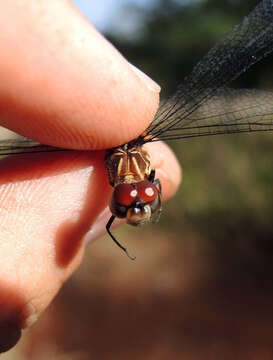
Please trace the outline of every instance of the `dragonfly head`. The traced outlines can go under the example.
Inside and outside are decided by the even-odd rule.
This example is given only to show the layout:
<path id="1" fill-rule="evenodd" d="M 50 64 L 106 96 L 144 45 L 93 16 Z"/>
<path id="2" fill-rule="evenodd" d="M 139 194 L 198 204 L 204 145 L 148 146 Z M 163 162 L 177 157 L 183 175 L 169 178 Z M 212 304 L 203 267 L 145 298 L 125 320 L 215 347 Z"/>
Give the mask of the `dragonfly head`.
<path id="1" fill-rule="evenodd" d="M 123 183 L 116 186 L 112 195 L 110 203 L 110 209 L 114 215 L 120 218 L 125 218 L 128 224 L 136 226 L 144 224 L 151 221 L 152 215 L 155 211 L 159 209 L 161 204 L 159 191 L 155 184 L 147 180 L 145 180 L 138 183 L 129 184 Z"/>

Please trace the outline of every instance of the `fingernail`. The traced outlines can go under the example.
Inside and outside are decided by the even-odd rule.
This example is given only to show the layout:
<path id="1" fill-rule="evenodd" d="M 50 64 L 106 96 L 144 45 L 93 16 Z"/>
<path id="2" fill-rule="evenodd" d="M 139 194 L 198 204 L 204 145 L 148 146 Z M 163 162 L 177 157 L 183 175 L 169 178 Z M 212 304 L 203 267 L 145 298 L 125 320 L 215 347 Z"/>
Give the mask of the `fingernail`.
<path id="1" fill-rule="evenodd" d="M 107 207 L 100 213 L 94 222 L 89 231 L 86 235 L 83 240 L 83 245 L 87 245 L 88 244 L 92 241 L 105 233 L 106 229 L 106 225 L 111 215 L 110 212 L 109 208 Z"/>
<path id="2" fill-rule="evenodd" d="M 27 328 L 31 326 L 37 321 L 38 317 L 35 307 L 30 303 L 28 305 L 27 303 L 25 310 L 28 315 L 27 316 L 23 325 L 23 328 Z"/>
<path id="3" fill-rule="evenodd" d="M 142 82 L 144 82 L 149 90 L 155 92 L 155 93 L 159 93 L 161 89 L 161 87 L 154 81 L 143 72 L 132 64 L 130 62 L 129 64 L 134 72 Z"/>

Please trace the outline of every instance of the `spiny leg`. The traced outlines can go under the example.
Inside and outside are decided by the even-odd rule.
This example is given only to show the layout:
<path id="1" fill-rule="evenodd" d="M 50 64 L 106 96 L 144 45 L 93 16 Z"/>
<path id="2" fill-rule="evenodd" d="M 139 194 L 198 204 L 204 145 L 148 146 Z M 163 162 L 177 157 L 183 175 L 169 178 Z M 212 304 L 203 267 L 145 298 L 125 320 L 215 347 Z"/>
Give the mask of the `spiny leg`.
<path id="1" fill-rule="evenodd" d="M 155 170 L 153 169 L 150 174 L 149 179 L 153 184 L 158 185 L 159 193 L 160 208 L 158 210 L 155 220 L 152 222 L 157 223 L 158 223 L 160 219 L 162 213 L 161 198 L 162 192 L 162 188 L 161 183 L 159 179 L 155 179 Z"/>
<path id="2" fill-rule="evenodd" d="M 159 222 L 162 212 L 162 207 L 161 205 L 157 212 L 156 217 L 153 221 L 154 224 L 157 224 Z"/>
<path id="3" fill-rule="evenodd" d="M 122 249 L 131 260 L 135 260 L 135 257 L 130 255 L 125 247 L 120 244 L 112 234 L 110 230 L 110 228 L 116 217 L 117 216 L 112 215 L 109 220 L 106 226 L 106 229 L 108 233 L 112 239 L 116 244 L 118 246 Z"/>
<path id="4" fill-rule="evenodd" d="M 153 183 L 154 183 L 155 179 L 155 171 L 153 168 L 150 173 L 149 178 L 148 180 Z"/>
<path id="5" fill-rule="evenodd" d="M 155 170 L 153 170 L 155 169 L 151 170 L 151 172 L 149 176 L 149 179 L 148 180 L 159 187 L 159 192 L 161 198 L 162 190 L 161 183 L 159 179 L 155 179 Z"/>
<path id="6" fill-rule="evenodd" d="M 155 179 L 153 182 L 153 184 L 158 185 L 160 197 L 161 197 L 162 192 L 162 188 L 161 183 L 159 179 Z"/>

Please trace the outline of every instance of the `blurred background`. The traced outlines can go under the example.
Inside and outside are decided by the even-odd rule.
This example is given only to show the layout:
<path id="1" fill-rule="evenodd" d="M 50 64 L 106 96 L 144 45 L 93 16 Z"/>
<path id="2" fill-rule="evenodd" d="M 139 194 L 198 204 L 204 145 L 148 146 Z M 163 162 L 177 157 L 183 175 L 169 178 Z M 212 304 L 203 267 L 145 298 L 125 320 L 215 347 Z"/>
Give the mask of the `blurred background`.
<path id="1" fill-rule="evenodd" d="M 139 229 L 126 226 L 114 231 L 117 237 L 138 259 L 133 263 L 106 237 L 88 247 L 83 264 L 73 277 L 65 285 L 50 307 L 30 330 L 25 331 L 23 339 L 17 348 L 2 356 L 3 359 L 131 359 L 182 359 L 193 360 L 235 359 L 260 360 L 273 359 L 273 197 L 272 134 L 222 136 L 192 139 L 171 143 L 183 167 L 183 183 L 175 197 L 165 204 L 160 223 Z M 162 86 L 162 97 L 168 96 L 191 70 L 193 66 L 211 47 L 218 39 L 254 7 L 259 1 L 247 0 L 218 1 L 214 0 L 104 0 L 100 1 L 74 0 L 75 4 L 120 51 L 126 58 L 152 77 Z M 233 86 L 273 90 L 273 57 L 271 56 L 253 67 L 236 82 Z"/>

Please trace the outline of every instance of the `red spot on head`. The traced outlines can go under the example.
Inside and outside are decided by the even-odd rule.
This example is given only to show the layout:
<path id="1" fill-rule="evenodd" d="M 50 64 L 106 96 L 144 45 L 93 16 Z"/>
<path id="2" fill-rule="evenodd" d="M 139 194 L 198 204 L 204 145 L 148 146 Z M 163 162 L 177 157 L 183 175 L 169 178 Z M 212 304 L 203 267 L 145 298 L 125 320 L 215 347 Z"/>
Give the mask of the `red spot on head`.
<path id="1" fill-rule="evenodd" d="M 137 184 L 138 197 L 142 200 L 148 203 L 154 201 L 158 195 L 158 190 L 156 186 L 154 184 L 147 180 L 146 180 Z"/>
<path id="2" fill-rule="evenodd" d="M 138 194 L 137 190 L 132 185 L 128 184 L 120 184 L 116 186 L 114 192 L 114 198 L 117 203 L 121 205 L 128 206 L 132 204 Z"/>

